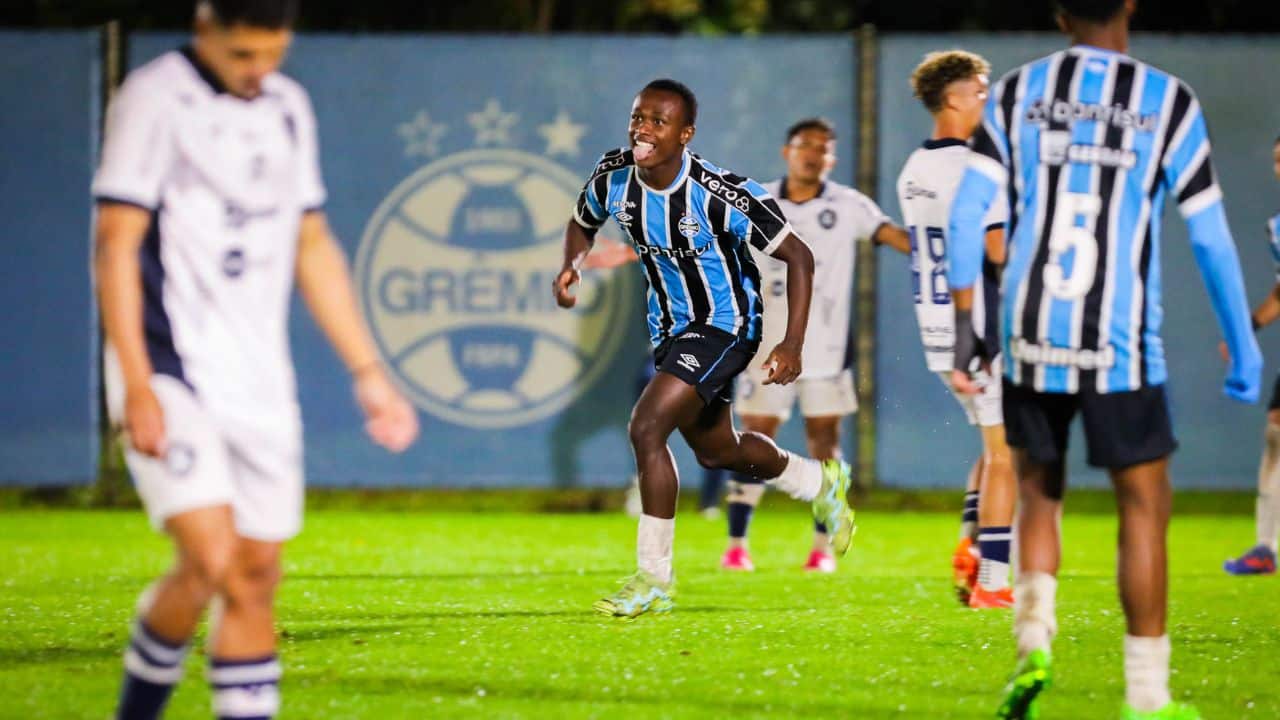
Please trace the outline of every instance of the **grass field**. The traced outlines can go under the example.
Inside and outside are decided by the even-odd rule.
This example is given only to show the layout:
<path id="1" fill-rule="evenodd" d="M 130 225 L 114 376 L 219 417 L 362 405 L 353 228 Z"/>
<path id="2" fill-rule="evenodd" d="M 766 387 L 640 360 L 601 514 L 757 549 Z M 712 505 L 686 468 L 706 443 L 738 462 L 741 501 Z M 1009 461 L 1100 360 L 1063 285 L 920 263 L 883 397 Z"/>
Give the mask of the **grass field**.
<path id="1" fill-rule="evenodd" d="M 777 504 L 755 518 L 755 574 L 730 576 L 716 570 L 724 526 L 689 513 L 677 522 L 678 607 L 672 615 L 623 624 L 592 616 L 589 604 L 633 568 L 634 521 L 620 515 L 461 514 L 324 511 L 311 513 L 305 533 L 289 547 L 279 620 L 285 669 L 283 718 L 555 717 L 568 718 L 989 717 L 1012 660 L 1009 613 L 962 610 L 951 597 L 946 572 L 956 525 L 953 515 L 863 513 L 854 548 L 835 576 L 806 576 L 800 571 L 809 533 L 803 515 Z M 169 560 L 165 541 L 149 531 L 141 513 L 29 510 L 0 512 L 0 718 L 107 718 L 117 691 L 126 628 L 136 594 Z M 1174 518 L 1171 548 L 1175 696 L 1195 702 L 1207 718 L 1280 718 L 1275 668 L 1280 654 L 1280 585 L 1275 578 L 1241 579 L 1224 576 L 1219 563 L 1253 538 L 1251 517 L 1204 515 Z M 1059 677 L 1043 706 L 1045 718 L 1116 718 L 1122 697 L 1121 617 L 1113 585 L 1114 520 L 1106 515 L 1068 516 L 1055 660 Z M 208 718 L 209 708 L 199 653 L 193 653 L 168 718 Z"/>

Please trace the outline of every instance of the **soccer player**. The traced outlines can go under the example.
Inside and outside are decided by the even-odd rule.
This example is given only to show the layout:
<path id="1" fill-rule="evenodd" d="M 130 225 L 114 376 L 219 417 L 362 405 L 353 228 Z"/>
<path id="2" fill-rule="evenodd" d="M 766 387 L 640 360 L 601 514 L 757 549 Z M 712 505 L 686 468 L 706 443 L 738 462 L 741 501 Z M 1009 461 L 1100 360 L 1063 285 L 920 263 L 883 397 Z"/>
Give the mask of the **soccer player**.
<path id="1" fill-rule="evenodd" d="M 1159 332 L 1162 315 L 1158 223 L 1166 196 L 1172 196 L 1188 226 L 1192 246 L 1231 356 L 1225 387 L 1228 397 L 1250 403 L 1257 400 L 1261 359 L 1250 325 L 1241 271 L 1212 164 L 1204 116 L 1194 93 L 1182 80 L 1125 55 L 1134 0 L 1058 0 L 1057 21 L 1072 47 L 1014 69 L 994 86 L 950 215 L 949 279 L 956 305 L 955 383 L 963 390 L 974 390 L 968 367 L 977 354 L 972 331 L 972 291 L 983 257 L 982 221 L 995 196 L 1005 193 L 1010 211 L 1009 261 L 1003 275 L 1000 311 L 1004 365 L 1003 412 L 1019 484 L 1018 540 L 1020 559 L 1014 594 L 1018 664 L 997 714 L 1001 717 L 1034 717 L 1038 695 L 1051 682 L 1050 645 L 1056 629 L 1054 606 L 1060 555 L 1060 526 L 1069 422 L 1082 413 L 1089 464 L 1107 469 L 1116 492 L 1119 515 L 1118 582 L 1128 629 L 1124 640 L 1125 718 L 1199 718 L 1193 707 L 1172 701 L 1168 685 L 1170 644 L 1166 629 L 1167 595 L 1166 534 L 1171 502 L 1167 460 L 1176 447 L 1165 393 L 1166 367 Z"/>
<path id="2" fill-rule="evenodd" d="M 1269 403 L 1262 455 L 1258 473 L 1258 494 L 1255 507 L 1256 545 L 1241 556 L 1224 562 L 1224 570 L 1233 575 L 1270 575 L 1276 573 L 1278 536 L 1280 532 L 1280 377 L 1278 377 Z M 1280 316 L 1280 213 L 1266 222 L 1272 255 L 1277 264 L 1277 284 L 1252 314 L 1252 323 L 1255 331 L 1267 326 Z M 1280 180 L 1280 136 L 1272 143 L 1273 174 Z M 1223 355 L 1229 355 L 1223 345 Z"/>
<path id="3" fill-rule="evenodd" d="M 761 338 L 760 275 L 747 249 L 748 244 L 787 263 L 789 311 L 785 338 L 767 355 L 768 383 L 792 383 L 800 373 L 813 270 L 813 254 L 794 233 L 774 200 L 758 183 L 715 166 L 686 149 L 695 134 L 697 102 L 692 90 L 677 81 L 663 79 L 650 82 L 635 98 L 630 114 L 629 147 L 606 152 L 585 185 L 566 230 L 564 264 L 553 285 L 559 305 L 570 308 L 577 301 L 571 291 L 597 231 L 611 216 L 631 240 L 648 282 L 648 322 L 657 372 L 634 406 L 629 431 L 639 476 L 643 509 L 637 533 L 637 570 L 616 593 L 594 604 L 599 613 L 624 618 L 671 609 L 674 583 L 671 563 L 678 478 L 666 439 L 678 429 L 702 466 L 721 467 L 763 478 L 794 497 L 812 501 L 815 518 L 827 523 L 836 553 L 846 552 L 853 532 L 853 513 L 845 497 L 850 483 L 849 466 L 834 460 L 824 463 L 783 452 L 766 435 L 735 431 L 729 407 L 729 385 L 754 356 Z"/>
<path id="4" fill-rule="evenodd" d="M 300 531 L 303 505 L 302 426 L 288 344 L 287 317 L 294 278 L 316 320 L 352 374 L 354 390 L 372 440 L 395 452 L 405 449 L 417 435 L 417 416 L 386 378 L 355 304 L 344 255 L 326 225 L 315 119 L 304 88 L 277 72 L 290 43 L 297 8 L 295 0 L 203 0 L 196 5 L 194 42 L 132 71 L 109 107 L 102 157 L 92 188 L 97 207 L 95 275 L 106 335 L 106 378 L 111 415 L 127 433 L 126 459 L 152 524 L 170 535 L 177 553 L 172 569 L 143 593 L 124 658 L 125 677 L 116 717 L 126 720 L 158 717 L 181 676 L 190 640 L 206 607 L 210 607 L 207 653 L 214 715 L 220 718 L 270 718 L 278 712 L 281 665 L 276 655 L 273 608 L 284 542 Z"/>
<path id="5" fill-rule="evenodd" d="M 802 411 L 809 455 L 821 460 L 841 459 L 840 436 L 841 418 L 858 410 L 850 362 L 852 360 L 849 326 L 857 240 L 884 243 L 908 254 L 910 246 L 906 231 L 892 223 L 874 202 L 856 190 L 826 179 L 835 162 L 836 129 L 822 118 L 806 118 L 789 127 L 781 153 L 786 165 L 786 176 L 764 186 L 815 255 L 816 263 L 802 373 L 795 384 L 766 384 L 768 369 L 762 362 L 752 362 L 737 383 L 734 405 L 746 430 L 774 437 L 798 400 Z M 747 542 L 750 519 L 766 488 L 758 480 L 737 474 L 729 485 L 727 510 L 729 545 L 721 559 L 722 568 L 741 571 L 754 570 Z M 761 272 L 766 307 L 763 318 L 763 344 L 769 347 L 783 339 L 787 316 L 787 265 L 753 249 L 754 258 Z M 836 566 L 825 524 L 815 520 L 814 541 L 804 568 L 809 571 L 834 572 Z"/>
<path id="6" fill-rule="evenodd" d="M 970 472 L 959 544 L 953 554 L 954 583 L 961 602 L 973 608 L 1008 608 L 1014 602 L 1008 578 L 1015 487 L 1010 452 L 1006 443 L 1001 406 L 998 349 L 995 345 L 999 281 L 999 264 L 1003 262 L 1006 210 L 1003 202 L 994 202 L 982 224 L 986 234 L 987 256 L 974 295 L 974 323 L 984 341 L 984 353 L 991 359 L 991 372 L 977 368 L 979 394 L 958 393 L 950 381 L 955 341 L 954 312 L 946 279 L 947 231 L 953 198 L 969 159 L 968 141 L 979 124 L 988 95 L 989 62 L 976 54 L 955 50 L 928 54 L 910 76 L 914 93 L 933 117 L 933 135 L 910 155 L 898 178 L 897 191 L 904 218 L 912 238 L 912 266 L 914 299 L 927 365 L 955 395 L 971 424 L 979 426 L 983 450 Z"/>

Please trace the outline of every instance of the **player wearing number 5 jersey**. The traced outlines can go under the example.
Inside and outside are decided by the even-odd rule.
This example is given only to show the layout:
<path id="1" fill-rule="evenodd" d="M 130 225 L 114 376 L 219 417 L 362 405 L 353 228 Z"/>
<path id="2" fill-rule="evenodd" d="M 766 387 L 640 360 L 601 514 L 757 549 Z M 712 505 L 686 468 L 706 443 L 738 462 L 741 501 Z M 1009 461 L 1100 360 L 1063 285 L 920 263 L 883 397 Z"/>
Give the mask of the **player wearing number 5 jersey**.
<path id="1" fill-rule="evenodd" d="M 914 92 L 935 120 L 932 136 L 907 159 L 897 182 L 898 199 L 910 233 L 914 299 L 928 370 L 938 374 L 960 403 L 971 425 L 979 426 L 983 451 L 972 468 L 966 494 L 961 536 L 952 561 L 956 591 L 962 603 L 975 608 L 1008 608 L 1013 602 L 1008 582 L 1014 490 L 1012 465 L 1004 431 L 998 371 L 978 370 L 980 391 L 976 394 L 957 393 L 951 381 L 955 339 L 954 314 L 946 273 L 947 244 L 946 233 L 953 198 L 969 159 L 968 140 L 981 121 L 988 90 L 989 64 L 980 56 L 958 50 L 929 53 L 910 76 Z M 984 258 L 982 276 L 977 282 L 973 309 L 974 325 L 991 349 L 985 352 L 993 368 L 998 368 L 995 319 L 998 302 L 998 261 L 1003 261 L 1006 207 L 998 196 L 984 217 L 989 258 Z"/>
<path id="2" fill-rule="evenodd" d="M 1010 208 L 1010 249 L 1002 284 L 1001 339 L 1005 362 L 1004 417 L 1018 475 L 1020 572 L 1015 585 L 1015 629 L 1020 660 L 999 713 L 1003 717 L 1034 716 L 1036 695 L 1050 682 L 1049 642 L 1056 629 L 1054 602 L 1060 554 L 1059 528 L 1069 422 L 1078 411 L 1083 415 L 1089 463 L 1109 470 L 1120 508 L 1119 585 L 1128 626 L 1125 640 L 1126 718 L 1197 718 L 1195 709 L 1172 701 L 1168 688 L 1170 644 L 1166 631 L 1167 588 L 1166 535 L 1170 503 L 1168 457 L 1176 447 L 1165 395 L 1166 368 L 1160 336 L 1162 286 L 1159 265 L 1159 222 L 1166 197 L 1172 197 L 1187 223 L 1194 252 L 1231 355 L 1225 393 L 1242 402 L 1257 401 L 1261 357 L 1251 329 L 1241 273 L 1210 156 L 1210 143 L 1203 115 L 1193 90 L 1179 79 L 1126 55 L 1133 0 L 1059 0 L 1058 26 L 1072 38 L 1072 47 L 1017 68 L 994 85 L 950 219 L 951 263 L 948 276 L 957 305 L 956 375 L 964 375 L 975 349 L 959 344 L 982 257 L 981 221 L 993 199 L 1004 193 Z"/>

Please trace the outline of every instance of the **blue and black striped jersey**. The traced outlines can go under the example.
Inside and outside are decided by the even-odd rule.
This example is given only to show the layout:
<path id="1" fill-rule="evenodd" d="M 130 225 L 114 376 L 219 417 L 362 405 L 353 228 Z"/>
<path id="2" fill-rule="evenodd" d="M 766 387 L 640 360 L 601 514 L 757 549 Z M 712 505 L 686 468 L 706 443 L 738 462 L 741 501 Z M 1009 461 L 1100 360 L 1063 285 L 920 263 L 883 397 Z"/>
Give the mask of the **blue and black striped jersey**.
<path id="1" fill-rule="evenodd" d="M 665 189 L 650 188 L 639 178 L 630 149 L 617 149 L 603 155 L 576 202 L 574 220 L 592 234 L 611 217 L 632 241 L 648 283 L 648 325 L 654 346 L 694 324 L 710 325 L 751 341 L 759 341 L 761 334 L 760 274 L 747 245 L 771 255 L 792 230 L 775 200 L 755 181 L 730 173 L 685 150 L 682 168 L 673 183 Z"/>
<path id="2" fill-rule="evenodd" d="M 1008 194 L 1010 253 L 1002 282 L 1000 321 L 1006 375 L 1013 383 L 1044 392 L 1076 393 L 1088 387 L 1100 393 L 1127 391 L 1165 382 L 1167 371 L 1160 334 L 1162 289 L 1159 256 L 1160 219 L 1166 197 L 1172 196 L 1190 228 L 1195 254 L 1234 358 L 1232 378 L 1248 375 L 1246 365 L 1261 360 L 1250 330 L 1242 277 L 1210 155 L 1210 141 L 1201 108 L 1192 89 L 1176 77 L 1123 54 L 1086 46 L 1076 46 L 1022 66 L 1006 75 L 992 89 L 982 124 L 975 135 L 970 163 L 953 204 L 950 225 L 953 247 L 949 277 L 953 289 L 973 286 L 982 258 L 982 216 L 998 192 Z"/>

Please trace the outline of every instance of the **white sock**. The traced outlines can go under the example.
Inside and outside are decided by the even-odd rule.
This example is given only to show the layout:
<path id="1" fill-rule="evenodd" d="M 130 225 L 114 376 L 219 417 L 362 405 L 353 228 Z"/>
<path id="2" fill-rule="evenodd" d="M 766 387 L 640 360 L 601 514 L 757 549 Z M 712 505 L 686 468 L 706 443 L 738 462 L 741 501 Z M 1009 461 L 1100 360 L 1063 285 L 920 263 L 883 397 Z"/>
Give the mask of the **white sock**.
<path id="1" fill-rule="evenodd" d="M 1026 572 L 1020 574 L 1014 586 L 1014 627 L 1019 659 L 1038 649 L 1049 651 L 1052 638 L 1056 633 L 1055 599 L 1057 586 L 1056 578 L 1044 572 Z"/>
<path id="2" fill-rule="evenodd" d="M 821 488 L 822 482 L 822 466 L 819 461 L 787 452 L 788 458 L 787 465 L 778 477 L 767 480 L 766 484 L 772 485 L 795 499 L 811 501 L 816 497 Z"/>
<path id="3" fill-rule="evenodd" d="M 664 584 L 670 583 L 672 578 L 672 562 L 674 531 L 674 518 L 665 519 L 643 514 L 639 517 L 637 540 L 637 563 L 639 568 Z"/>
<path id="4" fill-rule="evenodd" d="M 1170 646 L 1168 634 L 1158 637 L 1141 637 L 1126 635 L 1124 639 L 1124 665 L 1126 685 L 1126 702 L 1136 710 L 1147 713 L 1162 708 L 1172 700 L 1168 687 Z"/>
<path id="5" fill-rule="evenodd" d="M 978 584 L 984 589 L 990 591 L 1001 590 L 1009 586 L 1009 580 L 1010 564 L 983 557 L 980 561 Z"/>
<path id="6" fill-rule="evenodd" d="M 1256 524 L 1257 544 L 1269 547 L 1273 552 L 1277 552 L 1278 538 L 1280 534 L 1280 428 L 1269 424 L 1266 429 L 1263 455 L 1259 470 L 1258 495 L 1256 502 Z"/>

